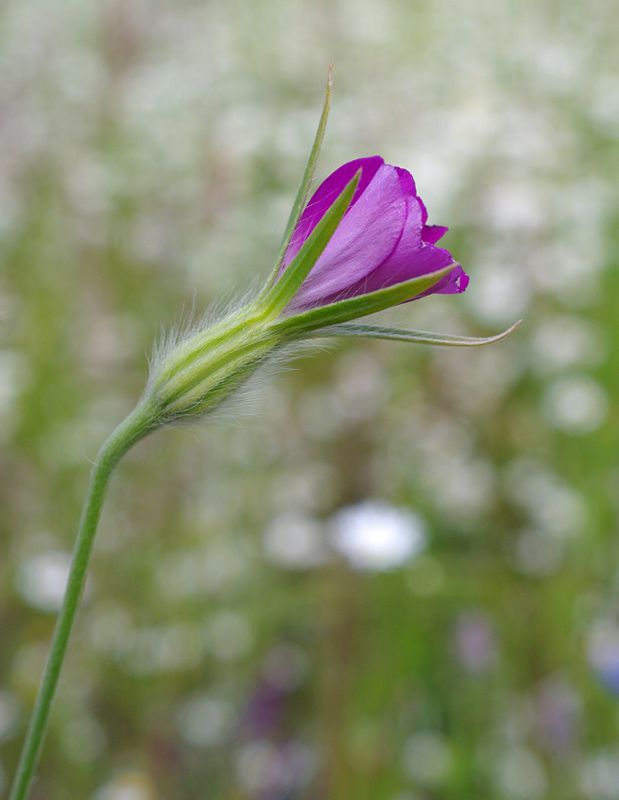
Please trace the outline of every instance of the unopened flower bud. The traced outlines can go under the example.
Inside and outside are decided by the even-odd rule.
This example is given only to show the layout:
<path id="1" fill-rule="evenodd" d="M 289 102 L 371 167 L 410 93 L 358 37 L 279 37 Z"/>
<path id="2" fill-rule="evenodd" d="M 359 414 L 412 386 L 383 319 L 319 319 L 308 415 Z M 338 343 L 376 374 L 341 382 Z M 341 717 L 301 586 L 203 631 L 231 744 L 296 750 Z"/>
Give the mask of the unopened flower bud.
<path id="1" fill-rule="evenodd" d="M 480 345 L 502 338 L 474 339 L 350 323 L 360 317 L 434 293 L 457 293 L 465 291 L 469 278 L 447 250 L 436 245 L 448 228 L 428 225 L 426 208 L 417 194 L 413 178 L 406 170 L 386 164 L 379 156 L 350 161 L 331 174 L 305 204 L 306 194 L 324 130 L 329 93 L 321 123 L 287 229 L 278 262 L 259 294 L 244 306 L 228 313 L 215 323 L 199 328 L 166 348 L 154 360 L 143 402 L 148 404 L 158 425 L 199 417 L 217 407 L 277 351 L 293 341 L 319 336 L 365 336 L 446 345 Z"/>
<path id="2" fill-rule="evenodd" d="M 215 408 L 230 395 L 275 351 L 285 338 L 283 333 L 274 331 L 271 318 L 253 302 L 245 307 L 230 313 L 211 326 L 199 329 L 174 346 L 166 346 L 154 361 L 145 396 L 156 406 L 162 425 L 201 416 Z"/>

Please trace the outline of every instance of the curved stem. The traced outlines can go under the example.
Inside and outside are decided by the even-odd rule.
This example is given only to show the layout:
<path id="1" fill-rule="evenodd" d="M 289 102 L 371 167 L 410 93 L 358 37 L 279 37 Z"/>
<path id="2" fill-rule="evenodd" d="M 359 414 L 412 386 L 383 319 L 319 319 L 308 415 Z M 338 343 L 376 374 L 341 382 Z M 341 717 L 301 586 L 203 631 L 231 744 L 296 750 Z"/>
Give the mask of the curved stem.
<path id="1" fill-rule="evenodd" d="M 107 488 L 112 472 L 123 455 L 136 443 L 156 427 L 156 411 L 145 403 L 138 406 L 112 434 L 103 445 L 94 464 L 74 549 L 65 593 L 57 621 L 53 639 L 18 766 L 9 800 L 25 800 L 40 753 L 47 727 L 51 709 L 74 622 L 86 581 L 88 566 Z"/>

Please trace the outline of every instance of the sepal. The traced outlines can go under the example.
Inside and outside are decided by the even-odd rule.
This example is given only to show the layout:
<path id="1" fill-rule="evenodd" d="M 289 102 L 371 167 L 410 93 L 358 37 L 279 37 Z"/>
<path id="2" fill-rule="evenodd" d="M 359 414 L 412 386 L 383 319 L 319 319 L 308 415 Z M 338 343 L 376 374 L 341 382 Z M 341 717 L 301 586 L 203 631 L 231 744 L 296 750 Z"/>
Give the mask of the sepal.
<path id="1" fill-rule="evenodd" d="M 503 332 L 490 337 L 471 337 L 442 334 L 430 332 L 364 324 L 342 324 L 320 329 L 307 334 L 308 338 L 344 336 L 366 338 L 374 338 L 423 344 L 445 346 L 459 346 L 470 347 L 487 345 L 501 340 L 513 332 L 523 320 L 520 320 Z"/>
<path id="2" fill-rule="evenodd" d="M 431 288 L 458 265 L 454 262 L 443 269 L 369 293 L 349 298 L 285 317 L 274 324 L 273 328 L 295 338 L 306 336 L 312 331 L 336 325 L 380 311 L 411 299 Z"/>
<path id="3" fill-rule="evenodd" d="M 276 281 L 293 233 L 303 211 L 315 169 L 320 153 L 325 134 L 332 95 L 332 77 L 333 63 L 330 63 L 326 94 L 320 119 L 313 145 L 288 219 L 277 259 L 265 285 L 267 291 Z"/>
<path id="4" fill-rule="evenodd" d="M 295 295 L 324 251 L 347 211 L 350 205 L 361 176 L 361 169 L 346 186 L 318 223 L 295 257 L 285 270 L 277 282 L 263 300 L 270 313 L 275 314 L 282 312 L 288 303 Z"/>

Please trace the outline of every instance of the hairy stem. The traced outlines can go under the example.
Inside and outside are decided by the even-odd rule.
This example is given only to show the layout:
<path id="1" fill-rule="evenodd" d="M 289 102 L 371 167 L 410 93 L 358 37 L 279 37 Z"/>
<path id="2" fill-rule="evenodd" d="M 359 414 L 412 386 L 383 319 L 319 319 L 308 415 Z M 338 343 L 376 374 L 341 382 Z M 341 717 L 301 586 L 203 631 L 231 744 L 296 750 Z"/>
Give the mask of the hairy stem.
<path id="1" fill-rule="evenodd" d="M 136 443 L 156 427 L 156 411 L 146 404 L 140 404 L 103 444 L 94 464 L 74 549 L 65 593 L 57 621 L 53 639 L 18 766 L 9 800 L 25 800 L 41 751 L 55 694 L 73 626 L 86 581 L 88 566 L 107 488 L 112 473 L 122 456 Z"/>

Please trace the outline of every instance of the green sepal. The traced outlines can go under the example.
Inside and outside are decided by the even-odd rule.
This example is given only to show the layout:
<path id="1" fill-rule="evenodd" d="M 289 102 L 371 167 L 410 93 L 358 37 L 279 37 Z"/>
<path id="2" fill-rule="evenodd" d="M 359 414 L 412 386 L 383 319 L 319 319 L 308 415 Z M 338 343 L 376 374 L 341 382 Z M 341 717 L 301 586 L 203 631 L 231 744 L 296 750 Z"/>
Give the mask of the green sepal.
<path id="1" fill-rule="evenodd" d="M 360 169 L 347 185 L 322 217 L 293 260 L 285 270 L 277 282 L 266 295 L 263 301 L 271 313 L 277 313 L 281 312 L 298 291 L 323 252 L 336 230 L 349 207 L 360 179 L 362 170 Z"/>
<path id="2" fill-rule="evenodd" d="M 308 334 L 308 338 L 343 336 L 382 339 L 443 346 L 463 346 L 468 347 L 481 346 L 499 341 L 506 337 L 516 329 L 523 320 L 520 320 L 502 333 L 489 337 L 470 337 L 388 327 L 360 324 L 343 324 L 320 329 Z"/>
<path id="3" fill-rule="evenodd" d="M 265 284 L 266 291 L 277 281 L 278 274 L 293 233 L 304 208 L 309 189 L 325 135 L 332 94 L 332 74 L 333 64 L 331 63 L 329 70 L 327 87 L 325 99 L 317 131 L 295 199 L 285 230 L 284 235 L 276 262 Z"/>
<path id="4" fill-rule="evenodd" d="M 431 288 L 459 265 L 455 262 L 440 270 L 372 292 L 332 303 L 285 317 L 272 325 L 274 330 L 295 337 L 306 336 L 309 332 L 339 324 L 380 311 L 411 299 Z"/>

